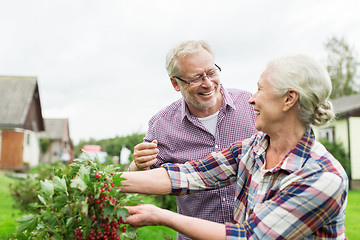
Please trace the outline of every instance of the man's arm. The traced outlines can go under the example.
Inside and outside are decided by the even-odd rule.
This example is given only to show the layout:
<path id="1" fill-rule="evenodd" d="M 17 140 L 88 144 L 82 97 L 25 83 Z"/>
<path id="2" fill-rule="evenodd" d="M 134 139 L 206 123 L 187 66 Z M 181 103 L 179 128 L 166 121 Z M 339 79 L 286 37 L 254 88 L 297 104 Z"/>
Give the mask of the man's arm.
<path id="1" fill-rule="evenodd" d="M 151 165 L 155 164 L 157 160 L 156 157 L 159 151 L 157 147 L 157 141 L 155 140 L 150 143 L 146 142 L 145 142 L 137 144 L 134 148 L 134 152 L 133 156 L 134 160 L 131 163 L 129 167 L 129 171 L 134 171 L 149 170 Z"/>
<path id="2" fill-rule="evenodd" d="M 226 237 L 225 225 L 218 223 L 179 214 L 168 210 L 162 209 L 152 205 L 137 205 L 139 206 L 125 207 L 129 210 L 130 216 L 126 218 L 126 223 L 136 228 L 146 226 L 156 226 L 160 225 L 169 227 L 190 237 L 193 239 L 202 239 L 206 240 L 213 239 L 219 240 L 220 239 L 225 239 Z"/>
<path id="3" fill-rule="evenodd" d="M 123 178 L 126 178 L 126 180 L 122 181 L 123 186 L 121 188 L 123 192 L 135 193 L 150 194 L 163 195 L 170 194 L 172 190 L 171 180 L 167 172 L 164 168 L 160 167 L 161 168 L 154 169 L 147 171 L 127 172 L 123 172 L 122 175 Z"/>

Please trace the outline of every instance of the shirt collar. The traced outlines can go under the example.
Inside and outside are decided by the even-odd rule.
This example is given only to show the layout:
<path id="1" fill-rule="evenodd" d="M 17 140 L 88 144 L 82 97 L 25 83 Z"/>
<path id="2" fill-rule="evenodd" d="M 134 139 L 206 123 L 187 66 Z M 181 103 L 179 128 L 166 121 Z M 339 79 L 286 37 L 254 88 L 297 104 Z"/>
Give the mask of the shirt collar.
<path id="1" fill-rule="evenodd" d="M 301 168 L 304 164 L 307 159 L 311 151 L 315 138 L 313 131 L 311 127 L 306 129 L 304 134 L 294 148 L 289 151 L 289 152 L 279 164 L 271 171 L 274 172 L 278 171 L 281 169 L 286 171 L 292 173 Z M 266 133 L 263 139 L 259 143 L 255 145 L 253 149 L 257 156 L 264 154 L 269 144 L 270 137 Z"/>
<path id="2" fill-rule="evenodd" d="M 226 111 L 226 106 L 228 106 L 234 109 L 236 109 L 235 105 L 232 98 L 231 97 L 224 87 L 220 84 L 220 90 L 222 94 L 223 98 L 223 103 L 221 109 L 225 109 L 223 110 Z M 184 98 L 182 98 L 181 107 L 181 118 L 183 121 L 186 116 L 189 119 L 194 116 L 190 114 L 190 112 Z"/>

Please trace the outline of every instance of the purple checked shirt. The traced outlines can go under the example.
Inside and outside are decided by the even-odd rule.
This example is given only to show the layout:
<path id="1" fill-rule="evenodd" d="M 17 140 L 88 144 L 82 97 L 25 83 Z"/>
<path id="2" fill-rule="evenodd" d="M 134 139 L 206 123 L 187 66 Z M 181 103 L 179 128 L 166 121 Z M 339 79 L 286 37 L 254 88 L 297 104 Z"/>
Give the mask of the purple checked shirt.
<path id="1" fill-rule="evenodd" d="M 184 163 L 190 160 L 198 161 L 213 152 L 218 152 L 226 148 L 231 144 L 240 140 L 248 138 L 257 131 L 254 127 L 255 119 L 253 108 L 248 102 L 251 95 L 250 93 L 236 89 L 224 89 L 221 85 L 221 90 L 223 97 L 223 103 L 218 115 L 215 137 L 205 128 L 199 120 L 190 113 L 183 98 L 176 101 L 156 114 L 149 122 L 149 128 L 144 141 L 150 142 L 155 139 L 158 140 L 159 153 L 157 157 L 158 161 L 152 168 L 160 167 L 164 163 Z M 233 222 L 234 203 L 235 191 L 235 184 L 221 189 L 208 191 L 186 196 L 178 196 L 177 201 L 178 213 L 189 216 L 196 217 L 220 223 Z M 189 239 L 179 233 L 178 239 Z"/>

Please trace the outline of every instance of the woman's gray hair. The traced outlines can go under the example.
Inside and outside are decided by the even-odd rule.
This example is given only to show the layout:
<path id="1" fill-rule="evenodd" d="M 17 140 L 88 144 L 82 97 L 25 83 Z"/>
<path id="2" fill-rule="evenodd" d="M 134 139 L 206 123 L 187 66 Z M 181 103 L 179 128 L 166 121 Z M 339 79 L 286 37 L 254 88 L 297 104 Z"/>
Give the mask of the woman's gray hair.
<path id="1" fill-rule="evenodd" d="M 185 56 L 193 53 L 200 50 L 200 49 L 204 49 L 207 51 L 214 57 L 214 53 L 211 48 L 209 44 L 207 42 L 200 40 L 191 40 L 189 41 L 185 41 L 180 43 L 173 48 L 169 51 L 166 57 L 166 68 L 169 76 L 181 76 L 182 72 L 180 67 L 178 63 L 179 63 L 179 59 L 180 59 Z"/>
<path id="2" fill-rule="evenodd" d="M 300 115 L 300 119 L 307 125 L 312 124 L 318 126 L 322 125 L 333 119 L 335 115 L 333 111 L 333 107 L 329 99 L 332 89 L 331 80 L 329 74 L 321 64 L 309 56 L 303 55 L 291 55 L 293 56 L 280 57 L 269 62 L 267 66 L 267 71 L 269 74 L 269 79 L 272 85 L 279 96 L 283 95 L 290 89 L 296 89 L 299 93 L 299 98 L 298 103 Z"/>

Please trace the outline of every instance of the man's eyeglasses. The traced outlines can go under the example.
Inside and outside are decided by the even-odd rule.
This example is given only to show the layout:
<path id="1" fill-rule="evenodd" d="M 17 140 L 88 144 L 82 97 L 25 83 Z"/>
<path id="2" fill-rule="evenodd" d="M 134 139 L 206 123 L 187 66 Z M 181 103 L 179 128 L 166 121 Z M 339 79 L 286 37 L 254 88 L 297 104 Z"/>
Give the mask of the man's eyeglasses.
<path id="1" fill-rule="evenodd" d="M 215 63 L 216 68 L 210 70 L 205 73 L 205 75 L 198 76 L 194 78 L 187 81 L 181 78 L 176 76 L 171 76 L 187 84 L 192 85 L 197 85 L 203 82 L 201 81 L 206 77 L 211 80 L 212 79 L 217 76 L 218 76 L 221 71 L 221 68 L 217 65 Z"/>

